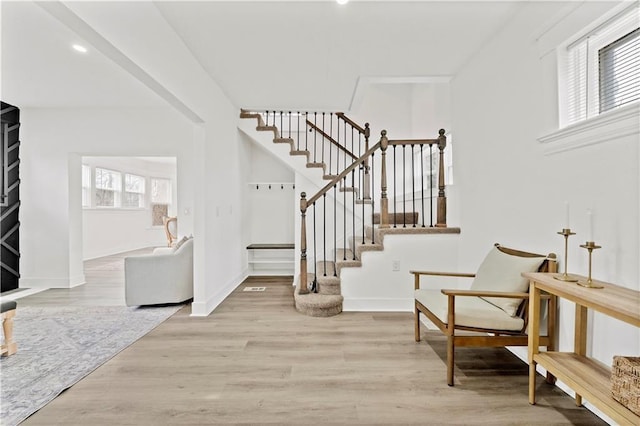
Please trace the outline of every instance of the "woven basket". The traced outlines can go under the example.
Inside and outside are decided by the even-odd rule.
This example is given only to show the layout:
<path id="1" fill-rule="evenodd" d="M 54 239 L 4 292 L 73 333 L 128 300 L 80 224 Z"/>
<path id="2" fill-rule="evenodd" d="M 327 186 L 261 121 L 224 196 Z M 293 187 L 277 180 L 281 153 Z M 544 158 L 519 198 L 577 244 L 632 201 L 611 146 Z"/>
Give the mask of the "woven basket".
<path id="1" fill-rule="evenodd" d="M 614 399 L 636 414 L 640 416 L 640 357 L 634 357 L 614 356 L 613 361 L 611 379 L 611 391 Z"/>

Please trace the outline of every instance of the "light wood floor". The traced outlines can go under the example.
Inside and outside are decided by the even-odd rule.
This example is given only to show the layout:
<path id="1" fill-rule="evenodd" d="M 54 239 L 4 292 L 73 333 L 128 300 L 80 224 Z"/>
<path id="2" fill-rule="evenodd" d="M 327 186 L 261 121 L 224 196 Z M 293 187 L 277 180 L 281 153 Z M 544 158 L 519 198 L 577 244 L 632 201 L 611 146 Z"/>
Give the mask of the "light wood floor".
<path id="1" fill-rule="evenodd" d="M 539 377 L 537 406 L 529 406 L 527 396 L 527 366 L 505 350 L 462 348 L 457 352 L 456 387 L 448 387 L 445 382 L 445 340 L 434 332 L 425 331 L 422 344 L 413 341 L 412 313 L 344 313 L 332 318 L 313 318 L 304 316 L 294 311 L 292 289 L 287 280 L 270 279 L 250 279 L 247 285 L 267 287 L 265 292 L 242 292 L 243 284 L 208 317 L 190 317 L 190 307 L 186 307 L 57 398 L 22 424 L 29 425 L 148 425 L 269 424 L 317 425 L 322 424 L 417 424 L 426 425 L 449 424 L 518 424 L 529 425 L 574 424 L 578 425 L 605 424 L 586 409 L 576 407 L 572 399 L 556 388 L 548 385 Z M 18 306 L 68 303 L 78 305 L 123 304 L 123 273 L 116 267 L 122 255 L 86 263 L 88 283 L 82 288 L 48 291 L 21 299 Z"/>

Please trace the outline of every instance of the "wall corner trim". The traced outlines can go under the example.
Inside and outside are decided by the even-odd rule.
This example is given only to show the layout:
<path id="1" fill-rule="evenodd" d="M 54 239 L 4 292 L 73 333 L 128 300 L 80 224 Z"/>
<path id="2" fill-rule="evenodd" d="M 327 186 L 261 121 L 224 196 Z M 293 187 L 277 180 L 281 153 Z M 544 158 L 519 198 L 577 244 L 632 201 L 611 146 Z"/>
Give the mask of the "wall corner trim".
<path id="1" fill-rule="evenodd" d="M 227 296 L 232 292 L 249 276 L 248 269 L 245 269 L 237 276 L 226 283 L 221 290 L 220 290 L 207 300 L 203 302 L 194 300 L 192 304 L 192 312 L 190 316 L 197 317 L 205 317 L 212 313 L 215 308 L 222 303 Z"/>

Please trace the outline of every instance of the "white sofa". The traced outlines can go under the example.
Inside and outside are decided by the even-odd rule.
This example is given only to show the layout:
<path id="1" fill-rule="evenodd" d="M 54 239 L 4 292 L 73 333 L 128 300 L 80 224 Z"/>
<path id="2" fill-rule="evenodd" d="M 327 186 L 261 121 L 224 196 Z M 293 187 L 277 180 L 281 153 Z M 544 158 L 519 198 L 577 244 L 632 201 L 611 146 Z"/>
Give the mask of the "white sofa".
<path id="1" fill-rule="evenodd" d="M 125 257 L 125 300 L 127 306 L 151 305 L 183 302 L 193 297 L 193 238 L 189 238 L 176 248 L 158 248 L 150 255 Z"/>

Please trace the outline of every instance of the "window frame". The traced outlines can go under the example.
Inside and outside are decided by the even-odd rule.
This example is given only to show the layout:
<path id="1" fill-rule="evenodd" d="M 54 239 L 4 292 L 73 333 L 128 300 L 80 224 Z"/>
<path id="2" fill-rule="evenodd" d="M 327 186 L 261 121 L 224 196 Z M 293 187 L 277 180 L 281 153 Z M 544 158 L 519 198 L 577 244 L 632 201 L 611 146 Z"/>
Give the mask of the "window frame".
<path id="1" fill-rule="evenodd" d="M 559 117 L 559 128 L 562 129 L 591 120 L 603 114 L 638 103 L 638 100 L 601 112 L 599 106 L 600 97 L 599 78 L 599 51 L 603 48 L 632 32 L 638 28 L 637 21 L 631 20 L 625 24 L 624 20 L 629 14 L 638 13 L 639 7 L 636 3 L 621 8 L 613 15 L 594 22 L 557 47 L 558 71 Z M 571 52 L 577 49 L 586 42 L 586 63 L 584 70 L 586 74 L 585 86 L 579 90 L 586 90 L 586 105 L 583 118 L 570 121 L 570 83 L 569 70 L 571 62 Z"/>
<path id="2" fill-rule="evenodd" d="M 122 190 L 121 203 L 120 208 L 125 210 L 145 209 L 147 204 L 146 197 L 146 183 L 147 177 L 133 173 L 123 172 L 122 174 L 124 178 L 122 180 Z M 142 180 L 142 188 L 141 192 L 127 191 L 127 177 L 131 176 L 139 178 Z M 140 200 L 141 205 L 135 206 L 124 206 L 127 193 L 132 193 L 141 195 Z"/>
<path id="3" fill-rule="evenodd" d="M 166 206 L 166 215 L 168 215 L 170 208 L 172 204 L 173 194 L 173 183 L 172 179 L 164 177 L 151 176 L 149 179 L 149 207 L 151 214 L 151 227 L 162 227 L 164 223 L 158 222 L 159 223 L 153 222 L 157 219 L 155 213 L 157 208 L 155 206 Z M 153 190 L 154 181 L 167 181 L 167 199 L 165 203 L 163 200 L 157 201 L 159 200 L 154 199 L 154 188 Z"/>
<path id="4" fill-rule="evenodd" d="M 122 172 L 104 167 L 98 166 L 94 166 L 92 176 L 93 177 L 92 182 L 93 182 L 92 191 L 95 200 L 94 207 L 100 209 L 122 209 L 122 199 L 123 185 Z M 97 190 L 112 190 L 109 188 L 99 188 L 97 184 L 98 170 L 103 170 L 111 173 L 118 177 L 119 181 L 119 185 L 113 185 L 117 188 L 113 190 L 113 205 L 99 205 L 98 202 Z"/>

